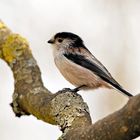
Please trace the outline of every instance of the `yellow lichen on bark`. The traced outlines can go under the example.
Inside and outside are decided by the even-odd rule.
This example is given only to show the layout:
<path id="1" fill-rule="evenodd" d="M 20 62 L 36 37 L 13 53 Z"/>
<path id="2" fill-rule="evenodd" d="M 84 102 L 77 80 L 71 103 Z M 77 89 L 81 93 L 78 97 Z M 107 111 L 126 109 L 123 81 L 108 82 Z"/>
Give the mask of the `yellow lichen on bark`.
<path id="1" fill-rule="evenodd" d="M 14 62 L 17 57 L 21 55 L 23 55 L 21 54 L 25 51 L 23 50 L 29 47 L 27 46 L 29 46 L 27 41 L 24 38 L 17 34 L 11 34 L 11 36 L 10 34 L 2 45 L 1 50 L 2 48 L 0 55 L 0 57 L 4 57 L 2 58 L 9 63 L 10 63 Z"/>
<path id="2" fill-rule="evenodd" d="M 5 24 L 1 22 L 0 23 L 0 29 L 5 28 L 6 28 Z"/>
<path id="3" fill-rule="evenodd" d="M 2 51 L 0 51 L 0 58 L 2 58 Z"/>
<path id="4" fill-rule="evenodd" d="M 2 52 L 1 48 L 2 50 L 1 46 L 5 40 L 6 37 L 8 37 L 6 36 L 10 34 L 10 31 L 2 21 L 0 19 L 0 58 L 3 58 Z"/>

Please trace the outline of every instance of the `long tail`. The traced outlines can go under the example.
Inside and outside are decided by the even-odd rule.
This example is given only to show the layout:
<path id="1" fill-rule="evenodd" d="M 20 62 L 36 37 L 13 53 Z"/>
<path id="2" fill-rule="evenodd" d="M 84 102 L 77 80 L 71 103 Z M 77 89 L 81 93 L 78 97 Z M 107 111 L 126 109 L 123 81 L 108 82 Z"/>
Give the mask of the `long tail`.
<path id="1" fill-rule="evenodd" d="M 123 88 L 121 85 L 118 85 L 120 84 L 113 79 L 113 82 L 109 80 L 108 79 L 108 83 L 109 83 L 118 90 L 125 95 L 129 97 L 132 97 L 133 95 L 124 89 Z M 114 81 L 115 81 L 115 82 L 114 83 Z"/>
<path id="2" fill-rule="evenodd" d="M 129 96 L 127 97 L 132 97 L 133 95 L 124 89 L 120 86 L 116 85 L 114 85 L 115 88 L 123 93 L 123 94 Z"/>
<path id="3" fill-rule="evenodd" d="M 133 95 L 124 89 L 123 88 L 116 80 L 112 78 L 110 79 L 108 79 L 104 77 L 101 78 L 111 85 L 116 89 L 125 95 L 129 97 L 132 97 Z"/>

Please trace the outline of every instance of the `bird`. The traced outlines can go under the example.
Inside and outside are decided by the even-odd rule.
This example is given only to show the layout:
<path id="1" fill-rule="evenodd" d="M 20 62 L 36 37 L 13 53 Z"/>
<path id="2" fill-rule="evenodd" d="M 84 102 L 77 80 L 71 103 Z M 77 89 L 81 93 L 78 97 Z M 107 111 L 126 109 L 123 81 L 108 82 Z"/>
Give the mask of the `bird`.
<path id="1" fill-rule="evenodd" d="M 110 73 L 106 68 L 89 50 L 84 44 L 84 43 L 80 36 L 77 35 L 71 32 L 58 32 L 47 42 L 51 44 L 51 47 L 53 51 L 53 56 L 56 67 L 57 67 L 66 80 L 76 87 L 75 89 L 78 90 L 89 90 L 101 88 L 115 89 L 122 93 L 128 97 L 132 97 L 133 95 L 126 90 L 114 79 Z"/>

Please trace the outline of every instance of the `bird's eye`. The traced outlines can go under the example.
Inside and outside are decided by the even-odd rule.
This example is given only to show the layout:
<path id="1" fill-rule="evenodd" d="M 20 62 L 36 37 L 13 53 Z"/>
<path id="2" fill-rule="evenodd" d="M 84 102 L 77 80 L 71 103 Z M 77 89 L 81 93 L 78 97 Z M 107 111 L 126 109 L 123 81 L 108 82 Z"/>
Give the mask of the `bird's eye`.
<path id="1" fill-rule="evenodd" d="M 60 38 L 58 40 L 59 44 L 60 43 L 64 40 Z"/>

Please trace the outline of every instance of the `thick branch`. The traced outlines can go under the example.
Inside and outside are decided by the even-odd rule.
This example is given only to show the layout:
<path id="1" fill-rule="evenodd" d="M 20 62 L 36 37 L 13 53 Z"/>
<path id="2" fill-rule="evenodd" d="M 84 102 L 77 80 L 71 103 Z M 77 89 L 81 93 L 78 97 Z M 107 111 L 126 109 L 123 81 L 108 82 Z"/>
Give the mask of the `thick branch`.
<path id="1" fill-rule="evenodd" d="M 86 127 L 82 127 L 78 128 L 78 127 L 74 129 L 69 131 L 65 137 L 66 140 L 131 140 L 139 136 L 140 134 L 140 94 L 130 99 L 129 101 L 121 110 L 117 111 L 114 113 L 99 121 L 92 125 Z"/>
<path id="2" fill-rule="evenodd" d="M 73 120 L 77 119 L 78 120 L 84 124 L 91 124 L 91 120 L 89 114 L 87 105 L 83 101 L 83 100 L 80 95 L 74 93 L 67 89 L 68 90 L 62 90 L 55 94 L 52 94 L 49 90 L 45 88 L 42 81 L 41 76 L 40 70 L 36 62 L 36 61 L 32 55 L 28 42 L 23 38 L 20 35 L 12 33 L 1 21 L 0 23 L 0 58 L 4 60 L 9 66 L 11 69 L 13 73 L 14 78 L 15 88 L 13 95 L 13 103 L 11 104 L 14 112 L 15 112 L 16 116 L 27 115 L 31 114 L 40 119 L 46 122 L 60 126 L 61 130 L 65 131 L 71 128 L 71 126 L 73 122 Z"/>
<path id="3" fill-rule="evenodd" d="M 131 98 L 127 105 L 120 110 L 99 121 L 92 125 L 87 105 L 83 101 L 80 95 L 77 94 L 68 89 L 62 90 L 53 95 L 49 90 L 45 88 L 42 81 L 41 76 L 40 70 L 32 54 L 27 41 L 18 34 L 13 34 L 0 20 L 0 58 L 4 60 L 9 66 L 12 70 L 15 82 L 15 89 L 13 95 L 13 103 L 11 104 L 16 115 L 18 116 L 31 114 L 40 119 L 44 121 L 55 125 L 59 125 L 63 133 L 63 134 L 59 139 L 74 140 L 130 140 L 139 136 L 140 134 L 140 95 L 135 97 Z"/>

